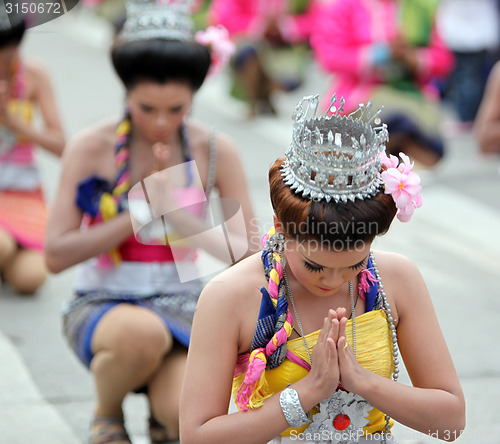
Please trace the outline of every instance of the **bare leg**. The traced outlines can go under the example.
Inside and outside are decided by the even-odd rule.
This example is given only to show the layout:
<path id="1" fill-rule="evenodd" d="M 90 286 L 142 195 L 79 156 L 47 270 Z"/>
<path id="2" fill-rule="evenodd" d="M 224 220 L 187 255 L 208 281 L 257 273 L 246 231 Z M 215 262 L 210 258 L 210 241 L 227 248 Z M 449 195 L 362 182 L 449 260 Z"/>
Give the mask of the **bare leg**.
<path id="1" fill-rule="evenodd" d="M 0 228 L 0 271 L 2 271 L 5 266 L 11 259 L 14 255 L 17 249 L 16 241 L 6 232 Z"/>
<path id="2" fill-rule="evenodd" d="M 92 349 L 94 357 L 91 363 L 91 370 L 94 376 L 97 396 L 96 416 L 122 418 L 122 403 L 125 396 L 131 391 L 145 385 L 152 375 L 158 371 L 165 355 L 172 348 L 172 338 L 162 321 L 156 314 L 147 309 L 129 304 L 122 304 L 105 314 L 98 324 L 92 339 Z"/>
<path id="3" fill-rule="evenodd" d="M 48 273 L 45 263 L 43 253 L 33 250 L 23 249 L 19 249 L 4 266 L 3 271 L 3 275 L 5 282 L 11 286 L 14 291 L 20 294 L 34 294 L 44 282 Z"/>
<path id="4" fill-rule="evenodd" d="M 147 309 L 129 304 L 122 304 L 105 314 L 98 324 L 93 336 L 91 345 L 94 357 L 91 363 L 91 370 L 93 374 L 97 395 L 97 403 L 95 413 L 96 418 L 112 418 L 123 419 L 122 404 L 124 399 L 127 394 L 135 389 L 147 384 L 148 380 L 158 371 L 166 354 L 170 351 L 173 342 L 170 334 L 160 318 L 154 313 Z M 91 434 L 98 434 L 102 429 L 102 424 L 94 423 L 91 430 Z M 123 430 L 123 426 L 118 423 L 107 430 L 119 432 Z M 129 443 L 125 439 L 112 443 Z"/>
<path id="5" fill-rule="evenodd" d="M 172 351 L 164 361 L 160 369 L 151 379 L 148 386 L 148 391 L 150 403 L 153 415 L 161 424 L 164 424 L 168 432 L 168 440 L 178 439 L 179 435 L 179 406 L 181 390 L 184 375 L 187 356 L 187 352 L 184 348 L 178 347 Z"/>

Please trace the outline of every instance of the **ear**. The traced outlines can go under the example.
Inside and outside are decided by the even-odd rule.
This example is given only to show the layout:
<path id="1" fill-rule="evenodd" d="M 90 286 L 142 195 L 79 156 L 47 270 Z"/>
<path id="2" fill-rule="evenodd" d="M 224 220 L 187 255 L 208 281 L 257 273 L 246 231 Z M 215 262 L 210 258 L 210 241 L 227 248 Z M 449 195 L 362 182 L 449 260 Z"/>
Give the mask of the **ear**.
<path id="1" fill-rule="evenodd" d="M 282 224 L 278 219 L 276 215 L 277 214 L 273 214 L 273 222 L 275 230 L 275 233 L 279 233 L 283 234 Z"/>

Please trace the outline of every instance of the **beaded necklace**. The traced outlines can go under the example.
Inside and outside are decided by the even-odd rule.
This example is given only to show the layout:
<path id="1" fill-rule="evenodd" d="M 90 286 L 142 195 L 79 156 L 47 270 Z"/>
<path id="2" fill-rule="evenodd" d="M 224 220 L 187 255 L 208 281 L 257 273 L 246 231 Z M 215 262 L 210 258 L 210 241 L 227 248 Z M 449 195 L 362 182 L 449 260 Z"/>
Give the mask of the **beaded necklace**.
<path id="1" fill-rule="evenodd" d="M 343 412 L 343 408 L 349 401 L 365 402 L 364 411 L 371 409 L 371 405 L 358 395 L 347 393 L 343 393 L 338 390 L 330 397 L 320 403 L 320 413 L 314 416 L 314 421 L 306 431 L 314 432 L 324 430 L 325 420 L 331 419 L 329 414 L 322 411 L 322 409 L 333 409 L 335 413 L 339 412 L 333 419 L 332 425 L 336 431 L 346 431 L 348 427 L 352 427 L 351 418 Z M 387 299 L 377 266 L 374 260 L 373 253 L 370 251 L 370 257 L 374 272 L 377 280 L 379 293 L 382 297 L 384 309 L 387 316 L 393 347 L 393 356 L 394 370 L 392 375 L 392 379 L 397 382 L 399 375 L 399 368 L 397 336 L 390 306 Z M 312 365 L 311 353 L 295 306 L 293 297 L 285 271 L 283 269 L 283 276 L 288 296 L 290 300 L 301 336 L 303 340 L 310 364 Z M 355 357 L 357 356 L 356 337 L 356 321 L 354 295 L 352 280 L 349 280 L 349 289 L 350 299 L 352 314 L 352 334 L 353 352 Z M 384 444 L 388 441 L 386 437 L 390 431 L 390 417 L 385 414 L 385 431 L 382 438 L 381 443 Z M 356 428 L 347 432 L 351 437 Z M 321 414 L 321 419 L 316 417 Z M 359 414 L 361 410 L 356 411 Z M 352 419 L 360 419 L 358 414 L 358 418 Z"/>

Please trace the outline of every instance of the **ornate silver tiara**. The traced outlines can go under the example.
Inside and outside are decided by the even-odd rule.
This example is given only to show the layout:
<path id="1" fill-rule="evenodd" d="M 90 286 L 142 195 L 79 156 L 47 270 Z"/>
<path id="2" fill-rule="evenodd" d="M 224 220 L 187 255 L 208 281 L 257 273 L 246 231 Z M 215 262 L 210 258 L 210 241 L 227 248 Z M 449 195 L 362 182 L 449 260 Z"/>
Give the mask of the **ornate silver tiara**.
<path id="1" fill-rule="evenodd" d="M 194 27 L 190 12 L 191 10 L 191 0 L 127 0 L 126 8 L 127 12 L 127 17 L 123 29 L 120 34 L 119 38 L 123 41 L 133 41 L 158 38 L 163 39 L 186 40 L 192 40 Z"/>
<path id="2" fill-rule="evenodd" d="M 388 132 L 385 123 L 375 128 L 371 123 L 380 124 L 378 116 L 382 110 L 378 110 L 374 115 L 370 117 L 371 99 L 366 105 L 360 104 L 357 110 L 347 116 L 340 116 L 345 102 L 342 97 L 339 107 L 335 107 L 336 95 L 332 96 L 331 104 L 324 116 L 316 117 L 319 100 L 319 95 L 305 97 L 297 104 L 293 117 L 295 121 L 293 131 L 292 141 L 281 170 L 286 184 L 298 194 L 310 199 L 343 202 L 369 198 L 377 194 L 382 183 L 380 151 L 385 150 L 385 143 L 388 139 Z M 329 112 L 333 113 L 330 117 L 326 117 Z M 308 117 L 312 112 L 312 118 Z"/>

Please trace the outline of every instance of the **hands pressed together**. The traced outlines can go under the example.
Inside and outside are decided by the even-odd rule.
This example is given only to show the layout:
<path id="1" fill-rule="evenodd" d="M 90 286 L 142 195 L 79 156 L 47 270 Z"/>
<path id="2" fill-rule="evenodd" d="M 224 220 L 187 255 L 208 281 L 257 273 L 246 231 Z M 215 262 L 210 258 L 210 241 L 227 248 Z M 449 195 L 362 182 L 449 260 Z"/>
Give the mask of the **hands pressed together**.
<path id="1" fill-rule="evenodd" d="M 312 354 L 312 363 L 311 370 L 308 377 L 313 378 L 315 386 L 320 387 L 324 399 L 330 396 L 337 388 L 339 384 L 346 390 L 353 393 L 358 393 L 362 374 L 367 371 L 357 362 L 354 352 L 346 337 L 346 327 L 347 321 L 345 308 L 339 308 L 336 310 L 330 309 L 328 315 L 324 320 L 323 326 L 320 333 Z"/>
<path id="2" fill-rule="evenodd" d="M 178 206 L 172 193 L 175 182 L 175 174 L 176 168 L 172 168 L 171 161 L 172 158 L 170 145 L 158 142 L 152 146 L 152 150 L 154 157 L 154 164 L 153 168 L 145 179 L 149 202 L 154 212 L 158 216 L 163 215 L 178 208 Z"/>
<path id="3" fill-rule="evenodd" d="M 153 169 L 150 173 L 151 174 L 161 171 L 169 167 L 169 161 L 171 158 L 171 147 L 167 144 L 161 142 L 157 142 L 152 146 L 152 150 L 154 157 L 155 161 Z"/>

